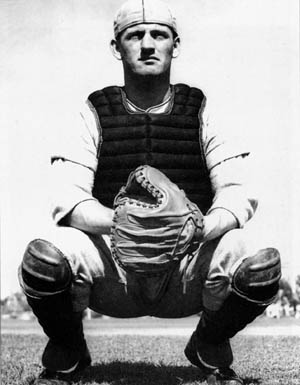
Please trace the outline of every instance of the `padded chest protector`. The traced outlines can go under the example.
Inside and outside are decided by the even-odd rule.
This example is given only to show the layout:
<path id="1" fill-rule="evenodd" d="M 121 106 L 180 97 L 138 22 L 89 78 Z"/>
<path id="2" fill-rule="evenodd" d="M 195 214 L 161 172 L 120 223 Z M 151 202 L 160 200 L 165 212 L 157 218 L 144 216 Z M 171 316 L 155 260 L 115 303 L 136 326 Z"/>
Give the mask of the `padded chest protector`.
<path id="1" fill-rule="evenodd" d="M 203 93 L 199 89 L 180 84 L 174 85 L 175 91 L 174 102 L 171 112 L 166 114 L 134 113 L 127 111 L 123 103 L 121 89 L 115 86 L 92 93 L 88 98 L 98 115 L 100 126 L 100 136 L 102 140 L 99 150 L 99 160 L 94 182 L 93 194 L 100 202 L 109 207 L 113 206 L 114 197 L 126 182 L 129 174 L 140 165 L 149 165 L 160 170 L 173 182 L 186 192 L 189 199 L 197 204 L 204 214 L 211 205 L 213 197 L 210 180 L 203 152 L 201 138 L 201 129 L 198 115 L 204 99 Z"/>

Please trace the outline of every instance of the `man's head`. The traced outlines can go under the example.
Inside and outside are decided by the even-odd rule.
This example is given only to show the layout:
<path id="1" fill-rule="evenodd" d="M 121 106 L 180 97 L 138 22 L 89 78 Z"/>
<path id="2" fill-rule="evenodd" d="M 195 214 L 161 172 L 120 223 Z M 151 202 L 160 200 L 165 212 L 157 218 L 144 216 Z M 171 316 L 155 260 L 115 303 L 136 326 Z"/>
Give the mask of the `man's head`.
<path id="1" fill-rule="evenodd" d="M 146 75 L 150 75 L 155 76 L 170 72 L 172 58 L 178 57 L 180 41 L 177 32 L 177 28 L 176 21 L 167 5 L 159 0 L 129 0 L 119 10 L 116 15 L 114 22 L 114 30 L 115 38 L 111 43 L 112 50 L 114 55 L 118 60 L 122 60 L 125 74 Z"/>

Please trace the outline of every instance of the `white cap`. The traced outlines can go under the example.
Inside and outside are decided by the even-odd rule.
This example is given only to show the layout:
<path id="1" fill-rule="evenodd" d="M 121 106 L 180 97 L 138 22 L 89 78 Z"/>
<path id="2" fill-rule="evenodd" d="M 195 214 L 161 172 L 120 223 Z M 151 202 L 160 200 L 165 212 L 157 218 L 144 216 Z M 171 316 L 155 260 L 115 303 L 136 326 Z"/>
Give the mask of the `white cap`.
<path id="1" fill-rule="evenodd" d="M 176 20 L 172 13 L 167 4 L 160 0 L 129 0 L 121 6 L 121 7 L 117 12 L 114 21 L 114 34 L 116 38 L 119 34 L 127 28 L 138 24 L 147 23 L 152 23 L 165 25 L 169 27 L 177 34 Z"/>

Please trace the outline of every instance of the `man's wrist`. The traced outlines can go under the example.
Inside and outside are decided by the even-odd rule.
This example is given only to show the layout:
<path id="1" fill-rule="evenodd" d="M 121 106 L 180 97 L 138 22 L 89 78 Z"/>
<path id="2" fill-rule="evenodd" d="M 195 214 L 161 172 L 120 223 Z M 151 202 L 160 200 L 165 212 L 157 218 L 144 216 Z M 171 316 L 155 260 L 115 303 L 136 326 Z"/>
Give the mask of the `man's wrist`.
<path id="1" fill-rule="evenodd" d="M 234 215 L 230 211 L 221 208 L 217 208 L 208 213 L 204 218 L 203 241 L 208 241 L 217 238 L 227 232 L 233 229 L 238 227 L 238 222 Z"/>
<path id="2" fill-rule="evenodd" d="M 113 223 L 113 210 L 100 204 L 97 200 L 90 200 L 81 203 L 75 207 L 68 219 L 68 225 L 75 228 L 79 229 L 91 234 L 98 235 L 109 234 Z"/>

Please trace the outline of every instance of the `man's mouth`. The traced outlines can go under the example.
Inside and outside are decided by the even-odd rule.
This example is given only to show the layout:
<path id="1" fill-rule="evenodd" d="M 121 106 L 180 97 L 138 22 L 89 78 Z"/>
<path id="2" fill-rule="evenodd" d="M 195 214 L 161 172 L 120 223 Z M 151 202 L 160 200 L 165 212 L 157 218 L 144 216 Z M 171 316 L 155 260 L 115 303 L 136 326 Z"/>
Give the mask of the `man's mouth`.
<path id="1" fill-rule="evenodd" d="M 140 57 L 139 60 L 141 61 L 145 61 L 143 62 L 148 61 L 159 61 L 159 59 L 157 57 L 153 56 L 148 56 L 146 57 Z"/>

